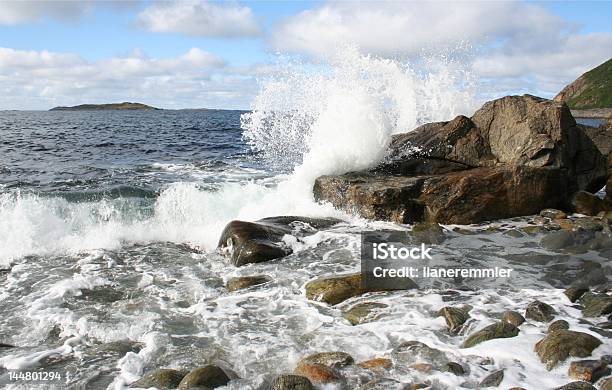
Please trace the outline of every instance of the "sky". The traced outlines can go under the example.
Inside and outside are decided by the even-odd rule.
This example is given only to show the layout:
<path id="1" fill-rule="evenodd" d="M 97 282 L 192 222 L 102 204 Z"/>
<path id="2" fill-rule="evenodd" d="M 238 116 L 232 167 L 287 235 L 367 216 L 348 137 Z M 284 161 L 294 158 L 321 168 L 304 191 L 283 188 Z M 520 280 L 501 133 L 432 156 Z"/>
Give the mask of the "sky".
<path id="1" fill-rule="evenodd" d="M 364 54 L 417 64 L 423 53 L 443 53 L 462 60 L 462 65 L 477 79 L 483 94 L 497 96 L 513 93 L 530 93 L 549 98 L 581 74 L 612 57 L 612 2 L 538 2 L 534 1 L 492 2 L 290 1 L 174 1 L 54 1 L 0 0 L 0 109 L 47 109 L 59 105 L 135 101 L 163 108 L 203 108 L 248 109 L 259 90 L 262 80 L 273 76 L 278 69 L 280 58 L 295 58 L 306 64 L 322 64 L 344 45 L 356 46 Z"/>

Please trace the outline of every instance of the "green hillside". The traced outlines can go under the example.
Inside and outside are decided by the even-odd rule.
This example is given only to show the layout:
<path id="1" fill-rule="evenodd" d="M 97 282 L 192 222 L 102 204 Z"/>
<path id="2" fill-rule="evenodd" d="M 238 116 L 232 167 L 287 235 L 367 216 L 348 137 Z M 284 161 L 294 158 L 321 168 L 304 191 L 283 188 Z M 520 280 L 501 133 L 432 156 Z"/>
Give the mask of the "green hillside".
<path id="1" fill-rule="evenodd" d="M 566 102 L 570 108 L 575 109 L 612 108 L 612 58 L 595 68 L 587 72 L 563 89 L 553 100 Z"/>

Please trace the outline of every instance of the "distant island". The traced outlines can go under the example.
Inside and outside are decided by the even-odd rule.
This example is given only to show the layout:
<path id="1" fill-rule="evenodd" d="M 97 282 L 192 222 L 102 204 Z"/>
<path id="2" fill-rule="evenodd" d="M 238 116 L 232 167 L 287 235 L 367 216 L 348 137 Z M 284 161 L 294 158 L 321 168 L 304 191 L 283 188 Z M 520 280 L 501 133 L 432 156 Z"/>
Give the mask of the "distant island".
<path id="1" fill-rule="evenodd" d="M 612 58 L 607 61 L 582 75 L 573 82 L 565 87 L 554 99 L 555 101 L 564 102 L 568 105 L 574 115 L 580 117 L 612 117 Z"/>
<path id="2" fill-rule="evenodd" d="M 75 106 L 68 107 L 64 106 L 55 107 L 49 110 L 51 111 L 87 111 L 94 110 L 98 111 L 103 110 L 161 110 L 159 109 L 142 103 L 122 102 L 123 103 L 99 104 L 83 104 Z"/>

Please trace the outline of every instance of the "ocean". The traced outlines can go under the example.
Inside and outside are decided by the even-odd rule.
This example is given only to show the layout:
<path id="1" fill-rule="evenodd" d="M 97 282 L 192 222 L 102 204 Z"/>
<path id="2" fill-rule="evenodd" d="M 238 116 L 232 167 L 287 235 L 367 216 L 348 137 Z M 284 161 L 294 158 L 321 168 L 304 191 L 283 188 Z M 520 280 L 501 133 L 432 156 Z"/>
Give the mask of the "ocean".
<path id="1" fill-rule="evenodd" d="M 8 381 L 9 370 L 58 370 L 71 388 L 122 389 L 151 369 L 163 367 L 185 369 L 211 362 L 233 370 L 238 378 L 229 382 L 228 389 L 257 389 L 276 374 L 292 372 L 300 358 L 319 351 L 346 351 L 358 361 L 391 355 L 395 346 L 414 339 L 440 350 L 469 370 L 463 377 L 439 371 L 424 373 L 399 365 L 384 376 L 403 383 L 427 382 L 439 389 L 454 389 L 465 383 L 475 383 L 497 369 L 505 369 L 504 385 L 520 385 L 527 388 L 550 388 L 568 383 L 567 363 L 549 372 L 533 352 L 533 345 L 546 334 L 547 324 L 527 323 L 516 338 L 493 340 L 469 349 L 458 348 L 465 336 L 498 319 L 504 310 L 522 311 L 535 298 L 553 305 L 574 330 L 589 330 L 580 313 L 552 283 L 567 284 L 588 264 L 607 264 L 611 251 L 586 250 L 572 255 L 544 248 L 540 242 L 544 233 L 527 234 L 520 229 L 535 224 L 532 216 L 468 226 L 445 226 L 444 239 L 433 246 L 439 263 L 467 266 L 510 267 L 522 275 L 523 285 L 480 285 L 458 288 L 451 282 L 411 291 L 368 293 L 332 307 L 305 299 L 304 284 L 312 279 L 360 270 L 359 233 L 371 229 L 410 230 L 411 226 L 364 220 L 312 200 L 312 182 L 320 174 L 345 172 L 372 166 L 383 156 L 391 134 L 408 130 L 425 121 L 447 119 L 464 110 L 467 99 L 463 92 L 438 94 L 435 89 L 446 90 L 445 77 L 417 85 L 413 75 L 401 76 L 389 63 L 377 64 L 371 78 L 358 77 L 373 66 L 370 59 L 339 70 L 332 80 L 301 77 L 299 92 L 273 83 L 258 96 L 252 112 L 211 110 L 63 112 L 0 112 L 0 341 L 17 347 L 0 349 L 0 382 L 19 389 L 18 383 Z M 283 259 L 236 268 L 215 248 L 223 227 L 233 219 L 252 220 L 276 215 L 331 216 L 344 222 L 301 240 L 286 240 L 295 252 Z M 460 336 L 449 335 L 443 318 L 435 313 L 446 305 L 472 305 L 471 320 Z M 342 315 L 347 308 L 362 302 L 384 303 L 379 320 L 352 326 Z M 272 281 L 259 288 L 230 292 L 224 286 L 231 276 L 268 275 Z M 344 371 L 348 388 L 358 388 L 372 378 L 362 371 Z M 267 108 L 289 99 L 303 103 L 304 111 L 278 113 Z M 596 357 L 612 349 L 611 338 L 602 338 L 605 344 L 594 353 Z M 388 87 L 373 89 L 370 83 Z"/>

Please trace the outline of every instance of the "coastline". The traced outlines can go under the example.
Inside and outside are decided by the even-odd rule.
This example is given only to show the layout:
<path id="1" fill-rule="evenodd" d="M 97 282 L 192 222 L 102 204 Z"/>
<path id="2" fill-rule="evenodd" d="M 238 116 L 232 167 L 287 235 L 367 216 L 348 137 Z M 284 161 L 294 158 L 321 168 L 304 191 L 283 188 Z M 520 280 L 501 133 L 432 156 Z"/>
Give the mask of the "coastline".
<path id="1" fill-rule="evenodd" d="M 608 119 L 612 118 L 612 108 L 597 108 L 593 109 L 571 109 L 572 116 L 575 118 L 604 119 Z"/>

